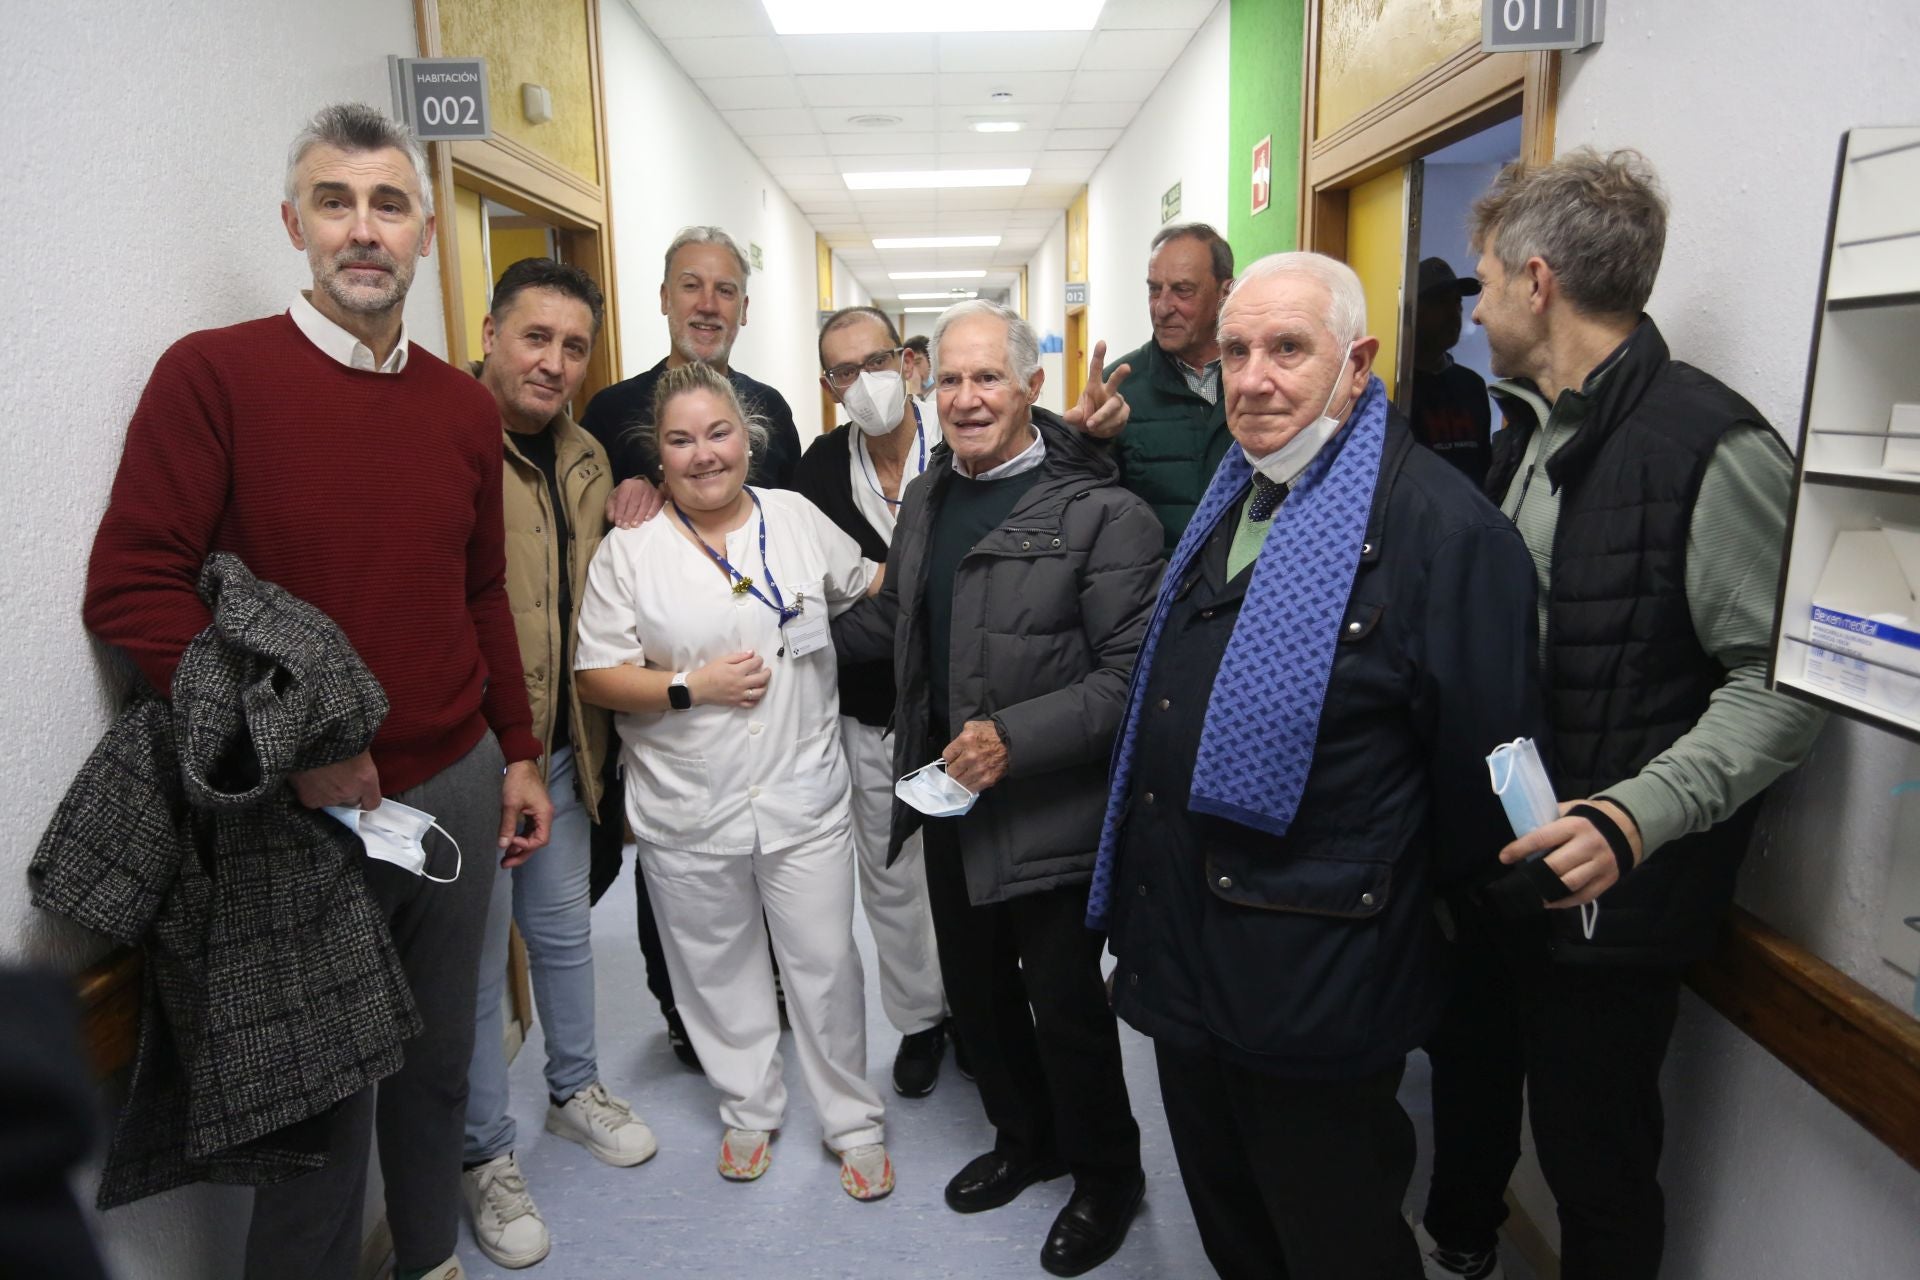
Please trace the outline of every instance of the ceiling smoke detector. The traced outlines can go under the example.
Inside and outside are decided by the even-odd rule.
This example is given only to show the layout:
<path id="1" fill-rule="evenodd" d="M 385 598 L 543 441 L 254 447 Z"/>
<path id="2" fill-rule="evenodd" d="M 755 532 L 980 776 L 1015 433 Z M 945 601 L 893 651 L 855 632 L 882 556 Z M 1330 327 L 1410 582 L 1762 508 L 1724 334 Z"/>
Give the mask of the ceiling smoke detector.
<path id="1" fill-rule="evenodd" d="M 1012 101 L 1014 96 L 1010 91 L 1003 90 L 995 91 L 990 94 L 990 100 L 997 103 L 1007 103 Z"/>
<path id="2" fill-rule="evenodd" d="M 865 128 L 886 128 L 902 123 L 902 117 L 883 113 L 866 113 L 848 117 L 848 123 Z"/>

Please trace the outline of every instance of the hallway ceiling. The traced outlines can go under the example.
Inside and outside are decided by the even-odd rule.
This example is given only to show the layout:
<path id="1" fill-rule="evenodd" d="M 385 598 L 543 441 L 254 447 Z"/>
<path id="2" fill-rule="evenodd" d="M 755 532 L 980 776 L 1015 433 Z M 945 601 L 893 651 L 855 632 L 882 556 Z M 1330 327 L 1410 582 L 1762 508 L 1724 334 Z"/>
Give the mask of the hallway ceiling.
<path id="1" fill-rule="evenodd" d="M 1012 287 L 1027 262 L 1219 0 L 1107 0 L 1093 31 L 1021 33 L 779 36 L 758 0 L 626 0 L 876 300 L 891 309 L 898 294 L 954 287 L 998 292 Z M 850 191 L 841 175 L 874 171 L 1031 168 L 1028 185 L 1000 188 Z M 875 236 L 1001 235 L 996 248 L 875 250 Z M 892 281 L 889 271 L 986 270 L 985 279 Z M 1018 120 L 1025 126 L 1016 133 L 976 133 L 974 122 Z M 884 22 L 888 6 L 875 3 L 876 22 Z"/>

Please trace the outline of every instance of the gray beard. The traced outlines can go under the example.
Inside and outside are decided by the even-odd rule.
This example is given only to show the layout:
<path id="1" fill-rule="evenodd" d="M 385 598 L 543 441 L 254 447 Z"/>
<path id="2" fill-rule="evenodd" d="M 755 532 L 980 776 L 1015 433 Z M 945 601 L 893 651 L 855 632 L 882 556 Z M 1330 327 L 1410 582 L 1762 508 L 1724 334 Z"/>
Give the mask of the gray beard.
<path id="1" fill-rule="evenodd" d="M 683 335 L 672 342 L 675 352 L 684 360 L 691 363 L 705 363 L 719 369 L 728 366 L 731 349 L 731 344 L 721 350 L 716 356 L 708 357 L 701 355 L 694 347 L 689 339 Z"/>

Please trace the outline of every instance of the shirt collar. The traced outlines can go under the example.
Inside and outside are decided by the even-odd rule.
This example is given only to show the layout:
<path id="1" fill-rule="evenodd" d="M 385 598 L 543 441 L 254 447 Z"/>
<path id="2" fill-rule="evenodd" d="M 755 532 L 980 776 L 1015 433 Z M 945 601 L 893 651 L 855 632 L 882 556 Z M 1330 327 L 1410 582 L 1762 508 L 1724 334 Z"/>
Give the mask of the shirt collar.
<path id="1" fill-rule="evenodd" d="M 959 474 L 977 481 L 997 480 L 1021 474 L 1040 466 L 1046 455 L 1044 436 L 1036 426 L 1029 424 L 1034 433 L 1034 439 L 1028 447 L 1009 461 L 998 465 L 978 475 L 970 475 L 958 455 L 954 455 L 952 461 L 953 469 Z"/>
<path id="2" fill-rule="evenodd" d="M 325 354 L 342 365 L 359 370 L 391 374 L 403 371 L 407 362 L 409 342 L 403 321 L 395 346 L 385 362 L 376 368 L 371 349 L 349 332 L 319 311 L 311 302 L 306 291 L 299 291 L 289 308 L 288 315 L 304 335 Z"/>

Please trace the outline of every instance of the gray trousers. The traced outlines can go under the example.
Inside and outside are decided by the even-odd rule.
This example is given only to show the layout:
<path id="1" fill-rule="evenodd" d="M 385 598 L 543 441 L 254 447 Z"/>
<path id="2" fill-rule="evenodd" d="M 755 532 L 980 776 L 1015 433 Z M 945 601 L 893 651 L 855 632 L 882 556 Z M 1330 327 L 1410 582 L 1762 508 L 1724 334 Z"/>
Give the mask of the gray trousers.
<path id="1" fill-rule="evenodd" d="M 367 886 L 384 913 L 425 1029 L 407 1044 L 401 1071 L 339 1104 L 331 1118 L 327 1167 L 289 1181 L 257 1189 L 246 1250 L 247 1280 L 353 1280 L 363 1246 L 368 1155 L 377 1129 L 388 1219 L 399 1269 L 434 1267 L 454 1255 L 458 1230 L 464 1113 L 474 1033 L 474 1007 L 480 951 L 499 857 L 498 846 L 503 755 L 490 732 L 464 758 L 396 799 L 433 815 L 459 845 L 464 861 L 454 884 L 437 884 L 371 858 L 364 862 Z M 437 835 L 428 837 L 429 873 L 452 875 L 452 858 Z"/>

